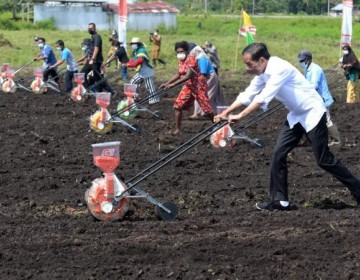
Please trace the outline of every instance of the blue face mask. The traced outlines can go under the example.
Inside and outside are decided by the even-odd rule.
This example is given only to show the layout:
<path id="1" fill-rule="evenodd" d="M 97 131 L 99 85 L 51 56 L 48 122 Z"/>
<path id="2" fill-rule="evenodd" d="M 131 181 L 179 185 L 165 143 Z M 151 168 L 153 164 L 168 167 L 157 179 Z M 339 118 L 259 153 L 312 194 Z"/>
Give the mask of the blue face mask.
<path id="1" fill-rule="evenodd" d="M 307 64 L 304 62 L 300 62 L 300 64 L 301 68 L 306 69 L 307 68 Z"/>

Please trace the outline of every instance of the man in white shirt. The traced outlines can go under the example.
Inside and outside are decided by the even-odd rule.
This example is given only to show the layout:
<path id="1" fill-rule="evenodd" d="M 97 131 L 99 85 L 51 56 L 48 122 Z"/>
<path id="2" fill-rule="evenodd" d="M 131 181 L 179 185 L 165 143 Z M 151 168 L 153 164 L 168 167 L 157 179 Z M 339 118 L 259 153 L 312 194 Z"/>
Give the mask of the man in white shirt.
<path id="1" fill-rule="evenodd" d="M 258 108 L 266 108 L 269 102 L 274 98 L 283 103 L 288 111 L 287 120 L 280 132 L 273 154 L 270 182 L 270 202 L 257 202 L 256 207 L 260 210 L 293 210 L 289 203 L 288 192 L 287 163 L 287 154 L 295 147 L 305 133 L 311 143 L 312 149 L 318 165 L 335 177 L 348 188 L 357 201 L 357 207 L 360 207 L 360 182 L 330 151 L 328 145 L 328 132 L 326 124 L 326 109 L 322 99 L 315 89 L 297 69 L 288 62 L 277 57 L 271 57 L 265 44 L 259 43 L 254 43 L 247 46 L 242 53 L 242 58 L 247 67 L 247 72 L 256 75 L 249 85 L 225 111 L 214 117 L 215 122 L 225 118 L 232 123 L 240 120 Z M 243 105 L 248 106 L 238 114 L 229 114 Z"/>

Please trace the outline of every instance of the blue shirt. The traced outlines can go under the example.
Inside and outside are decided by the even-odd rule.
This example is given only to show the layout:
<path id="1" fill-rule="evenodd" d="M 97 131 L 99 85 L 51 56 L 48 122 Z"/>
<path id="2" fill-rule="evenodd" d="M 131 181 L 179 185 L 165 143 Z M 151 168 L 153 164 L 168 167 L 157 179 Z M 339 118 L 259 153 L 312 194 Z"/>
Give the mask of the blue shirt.
<path id="1" fill-rule="evenodd" d="M 210 75 L 210 74 L 215 72 L 215 71 L 211 63 L 210 59 L 206 56 L 201 56 L 197 61 L 200 72 L 202 75 L 206 76 Z"/>
<path id="2" fill-rule="evenodd" d="M 64 48 L 60 53 L 60 59 L 66 61 L 67 65 L 67 69 L 70 71 L 74 71 L 78 70 L 78 65 L 75 60 L 71 52 L 68 48 Z"/>
<path id="3" fill-rule="evenodd" d="M 44 45 L 44 47 L 40 49 L 41 55 L 45 57 L 44 63 L 43 66 L 45 69 L 49 68 L 49 67 L 57 62 L 55 55 L 52 49 L 49 45 Z"/>
<path id="4" fill-rule="evenodd" d="M 322 68 L 318 65 L 312 62 L 311 63 L 307 69 L 306 69 L 304 74 L 306 79 L 312 84 L 314 85 L 317 92 L 319 93 L 323 100 L 326 108 L 330 107 L 330 105 L 334 103 L 334 100 L 328 88 L 328 86 L 324 72 Z"/>

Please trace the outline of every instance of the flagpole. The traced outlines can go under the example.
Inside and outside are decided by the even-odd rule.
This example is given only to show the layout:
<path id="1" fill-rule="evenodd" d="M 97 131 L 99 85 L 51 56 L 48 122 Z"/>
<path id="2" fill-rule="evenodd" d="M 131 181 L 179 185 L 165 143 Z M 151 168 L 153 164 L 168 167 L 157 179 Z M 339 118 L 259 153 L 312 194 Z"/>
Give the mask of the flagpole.
<path id="1" fill-rule="evenodd" d="M 238 49 L 240 38 L 240 29 L 242 25 L 243 13 L 243 9 L 241 9 L 241 13 L 240 17 L 239 26 L 237 39 L 236 50 L 235 55 L 234 66 L 234 70 L 238 69 L 237 68 L 237 63 L 238 53 Z"/>
<path id="2" fill-rule="evenodd" d="M 118 31 L 119 41 L 123 43 L 123 45 L 125 48 L 126 50 L 126 41 L 127 23 L 127 1 L 125 0 L 119 0 L 118 19 Z"/>
<path id="3" fill-rule="evenodd" d="M 342 14 L 341 28 L 340 37 L 339 52 L 339 59 L 341 59 L 342 55 L 342 31 L 344 19 Z"/>
<path id="4" fill-rule="evenodd" d="M 353 6 L 353 0 L 343 0 L 342 3 L 343 3 L 342 18 L 341 34 L 340 45 L 340 58 L 341 56 L 341 49 L 343 44 L 347 43 L 351 46 L 352 34 L 352 26 Z"/>

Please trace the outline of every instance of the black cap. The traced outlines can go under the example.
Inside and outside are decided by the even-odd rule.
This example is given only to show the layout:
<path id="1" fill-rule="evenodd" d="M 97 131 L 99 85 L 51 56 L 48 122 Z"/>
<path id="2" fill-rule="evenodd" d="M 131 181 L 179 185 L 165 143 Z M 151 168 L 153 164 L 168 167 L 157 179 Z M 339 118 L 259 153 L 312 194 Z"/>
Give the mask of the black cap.
<path id="1" fill-rule="evenodd" d="M 91 39 L 87 38 L 83 39 L 83 40 L 82 44 L 85 45 L 90 45 L 91 43 Z"/>
<path id="2" fill-rule="evenodd" d="M 302 50 L 299 54 L 297 60 L 300 61 L 312 59 L 312 54 L 311 52 L 306 50 Z"/>
<path id="3" fill-rule="evenodd" d="M 64 42 L 62 40 L 58 40 L 55 44 L 55 45 L 64 46 Z"/>

